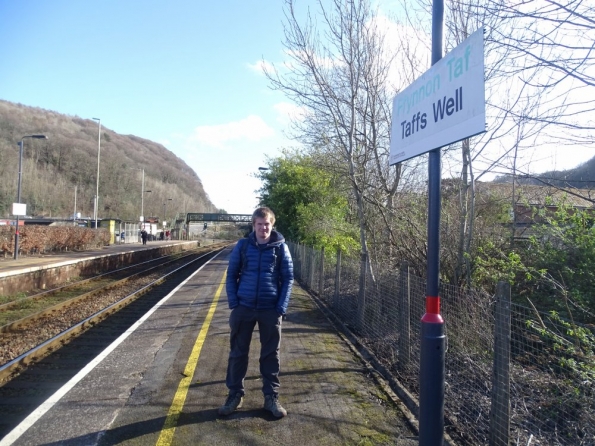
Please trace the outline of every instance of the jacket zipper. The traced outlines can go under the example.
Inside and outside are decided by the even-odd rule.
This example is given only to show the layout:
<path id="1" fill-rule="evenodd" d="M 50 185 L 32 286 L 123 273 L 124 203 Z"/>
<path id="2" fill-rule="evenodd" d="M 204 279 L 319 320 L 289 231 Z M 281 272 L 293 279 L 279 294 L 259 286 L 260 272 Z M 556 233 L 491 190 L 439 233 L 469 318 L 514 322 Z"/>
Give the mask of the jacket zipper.
<path id="1" fill-rule="evenodd" d="M 259 295 L 260 279 L 260 268 L 262 256 L 262 251 L 259 245 L 257 248 L 259 252 L 258 266 L 257 273 L 256 293 L 255 300 L 255 309 L 258 309 L 258 299 Z"/>

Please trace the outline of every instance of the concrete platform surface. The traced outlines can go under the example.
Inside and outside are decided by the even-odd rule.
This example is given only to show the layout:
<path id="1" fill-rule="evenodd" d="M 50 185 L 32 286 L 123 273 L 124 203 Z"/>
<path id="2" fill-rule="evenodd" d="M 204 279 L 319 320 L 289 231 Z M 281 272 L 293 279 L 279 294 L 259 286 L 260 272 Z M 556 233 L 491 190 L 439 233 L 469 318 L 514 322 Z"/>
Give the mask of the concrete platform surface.
<path id="1" fill-rule="evenodd" d="M 407 421 L 407 417 L 374 380 L 360 357 L 336 331 L 308 294 L 298 284 L 294 287 L 287 320 L 283 321 L 280 403 L 287 409 L 288 417 L 277 419 L 264 410 L 258 361 L 259 353 L 258 331 L 254 333 L 243 408 L 226 417 L 218 416 L 217 410 L 227 397 L 225 378 L 229 348 L 228 306 L 224 283 L 229 252 L 228 248 L 195 273 L 184 285 L 160 302 L 146 319 L 104 352 L 84 374 L 80 374 L 46 403 L 40 411 L 0 441 L 0 445 L 161 445 L 418 445 L 417 435 Z"/>
<path id="2" fill-rule="evenodd" d="M 83 251 L 74 251 L 36 255 L 20 255 L 16 261 L 13 257 L 0 258 L 0 278 L 16 274 L 20 274 L 46 268 L 52 268 L 67 265 L 89 259 L 135 251 L 150 249 L 178 244 L 189 244 L 196 245 L 198 241 L 152 241 L 143 246 L 142 243 L 119 244 L 115 244 L 96 249 L 92 249 Z"/>

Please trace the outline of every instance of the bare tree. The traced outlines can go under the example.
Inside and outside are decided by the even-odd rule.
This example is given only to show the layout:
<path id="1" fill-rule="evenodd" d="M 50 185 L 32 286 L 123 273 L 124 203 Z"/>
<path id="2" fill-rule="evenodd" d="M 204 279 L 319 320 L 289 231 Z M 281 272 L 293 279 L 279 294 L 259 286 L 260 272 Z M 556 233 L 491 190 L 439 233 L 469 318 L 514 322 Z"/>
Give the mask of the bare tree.
<path id="1" fill-rule="evenodd" d="M 592 143 L 595 123 L 591 115 L 595 109 L 592 99 L 595 82 L 595 4 L 581 0 L 572 0 L 568 2 L 528 0 L 516 3 L 502 3 L 497 11 L 500 19 L 516 24 L 510 33 L 500 33 L 497 37 L 502 47 L 510 48 L 517 57 L 522 57 L 525 62 L 520 68 L 523 72 L 532 71 L 539 71 L 542 75 L 526 82 L 533 88 L 542 90 L 559 101 L 548 103 L 556 118 L 550 122 L 548 115 L 532 117 L 553 124 L 550 128 L 552 137 L 557 141 L 571 143 Z"/>
<path id="2" fill-rule="evenodd" d="M 330 167 L 344 173 L 351 185 L 351 195 L 356 205 L 361 247 L 361 281 L 365 280 L 367 270 L 374 281 L 368 245 L 369 206 L 393 207 L 402 168 L 388 166 L 390 122 L 390 92 L 386 90 L 391 57 L 386 51 L 382 33 L 378 28 L 368 0 L 333 0 L 327 10 L 319 0 L 320 17 L 324 27 L 324 32 L 318 30 L 316 20 L 308 13 L 304 24 L 296 18 L 295 0 L 286 0 L 285 46 L 290 57 L 289 70 L 283 72 L 275 68 L 266 72 L 273 88 L 283 91 L 306 111 L 302 120 L 294 122 L 294 132 L 312 153 L 320 155 Z"/>
<path id="3" fill-rule="evenodd" d="M 469 281 L 473 244 L 473 233 L 475 214 L 475 182 L 489 174 L 506 174 L 531 170 L 531 166 L 540 150 L 554 144 L 566 143 L 571 144 L 592 142 L 593 120 L 588 117 L 593 108 L 592 101 L 584 100 L 588 91 L 592 91 L 594 75 L 593 56 L 595 15 L 593 6 L 582 1 L 572 1 L 567 5 L 552 1 L 531 0 L 512 3 L 503 1 L 469 0 L 455 0 L 447 4 L 445 24 L 445 52 L 457 46 L 472 32 L 481 27 L 485 30 L 487 132 L 446 149 L 445 154 L 458 166 L 459 180 L 460 225 L 457 246 L 457 260 L 454 272 L 455 282 Z M 410 2 L 405 0 L 401 3 L 412 28 L 429 30 L 431 2 L 424 0 Z"/>

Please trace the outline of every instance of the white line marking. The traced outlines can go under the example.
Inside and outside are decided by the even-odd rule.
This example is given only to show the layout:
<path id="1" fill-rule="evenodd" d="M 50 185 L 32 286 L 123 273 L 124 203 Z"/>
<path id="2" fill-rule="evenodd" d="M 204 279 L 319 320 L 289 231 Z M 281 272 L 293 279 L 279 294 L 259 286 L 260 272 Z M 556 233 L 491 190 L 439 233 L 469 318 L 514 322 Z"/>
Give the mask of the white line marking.
<path id="1" fill-rule="evenodd" d="M 153 307 L 140 319 L 80 371 L 63 386 L 45 401 L 34 411 L 0 441 L 0 446 L 10 446 L 17 440 L 47 412 L 65 395 L 79 382 L 97 366 L 163 304 L 204 267 L 217 257 L 223 251 L 221 251 L 192 274 Z"/>

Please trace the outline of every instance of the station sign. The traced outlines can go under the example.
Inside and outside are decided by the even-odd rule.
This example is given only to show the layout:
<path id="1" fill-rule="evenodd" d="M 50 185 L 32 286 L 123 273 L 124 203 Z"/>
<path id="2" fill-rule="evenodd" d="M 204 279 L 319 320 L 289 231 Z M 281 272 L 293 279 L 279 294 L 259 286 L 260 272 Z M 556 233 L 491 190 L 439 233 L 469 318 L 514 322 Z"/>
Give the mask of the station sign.
<path id="1" fill-rule="evenodd" d="M 393 165 L 424 153 L 481 133 L 485 131 L 485 97 L 483 28 L 480 28 L 433 66 L 394 98 L 393 105 L 389 164 Z"/>
<path id="2" fill-rule="evenodd" d="M 27 214 L 26 209 L 27 205 L 24 203 L 12 203 L 12 209 L 11 211 L 13 216 L 26 216 Z"/>

